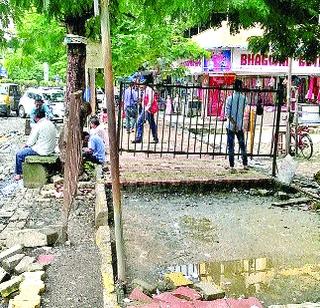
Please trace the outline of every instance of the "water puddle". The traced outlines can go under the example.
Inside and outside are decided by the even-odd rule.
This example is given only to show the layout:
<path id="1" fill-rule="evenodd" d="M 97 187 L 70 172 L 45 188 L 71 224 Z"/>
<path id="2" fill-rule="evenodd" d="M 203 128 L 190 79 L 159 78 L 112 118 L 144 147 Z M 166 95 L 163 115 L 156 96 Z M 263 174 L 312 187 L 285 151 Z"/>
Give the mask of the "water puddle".
<path id="1" fill-rule="evenodd" d="M 233 190 L 232 192 L 210 193 L 169 193 L 135 192 L 126 194 L 123 203 L 124 235 L 129 279 L 141 278 L 156 284 L 171 265 L 182 265 L 169 268 L 169 271 L 179 271 L 194 279 L 210 281 L 223 288 L 228 297 L 255 296 L 267 305 L 309 302 L 320 302 L 320 245 L 319 236 L 320 224 L 319 213 L 301 210 L 297 207 L 275 207 L 270 204 L 279 201 L 276 193 L 264 196 L 252 195 L 248 192 Z"/>
<path id="2" fill-rule="evenodd" d="M 290 267 L 273 265 L 272 260 L 263 256 L 262 258 L 256 258 L 218 262 L 207 262 L 169 267 L 167 272 L 181 272 L 195 283 L 201 281 L 215 284 L 225 291 L 227 297 L 247 297 L 254 296 L 263 301 L 266 305 L 275 304 L 301 303 L 307 301 L 318 302 L 320 299 L 320 264 L 309 264 L 298 267 Z"/>

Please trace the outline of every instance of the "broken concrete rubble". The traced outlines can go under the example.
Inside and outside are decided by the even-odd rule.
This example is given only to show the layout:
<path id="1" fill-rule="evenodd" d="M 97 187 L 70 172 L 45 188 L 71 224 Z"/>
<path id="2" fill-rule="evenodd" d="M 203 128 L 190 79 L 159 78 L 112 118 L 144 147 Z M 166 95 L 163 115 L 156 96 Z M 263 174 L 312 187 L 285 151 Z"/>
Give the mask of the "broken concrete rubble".
<path id="1" fill-rule="evenodd" d="M 21 275 L 16 277 L 15 277 L 8 281 L 4 282 L 0 284 L 0 293 L 2 297 L 6 297 L 8 296 L 19 289 L 20 284 L 23 280 L 25 278 Z"/>
<path id="2" fill-rule="evenodd" d="M 225 294 L 225 292 L 219 287 L 212 282 L 208 283 L 209 282 L 200 282 L 196 284 L 195 283 L 195 287 L 201 294 L 203 299 L 208 300 L 212 300 L 224 298 Z"/>
<path id="3" fill-rule="evenodd" d="M 170 281 L 174 284 L 175 287 L 191 285 L 193 284 L 193 282 L 185 277 L 181 272 L 175 272 L 171 273 L 168 273 L 164 275 L 164 279 Z"/>
<path id="4" fill-rule="evenodd" d="M 20 274 L 24 273 L 22 272 L 27 272 L 30 266 L 35 260 L 35 257 L 25 256 L 17 265 L 14 269 L 15 273 Z"/>
<path id="5" fill-rule="evenodd" d="M 156 287 L 147 282 L 140 279 L 134 279 L 132 283 L 132 285 L 136 288 L 138 288 L 143 292 L 149 295 L 155 293 L 156 289 Z"/>
<path id="6" fill-rule="evenodd" d="M 53 228 L 48 227 L 41 229 L 26 229 L 10 232 L 7 237 L 6 242 L 7 247 L 11 247 L 18 244 L 22 245 L 26 247 L 35 247 L 53 245 L 57 241 L 59 236 L 59 232 Z"/>
<path id="7" fill-rule="evenodd" d="M 8 272 L 14 271 L 13 270 L 25 256 L 25 254 L 17 254 L 15 255 L 10 257 L 2 261 L 2 265 L 4 269 Z"/>
<path id="8" fill-rule="evenodd" d="M 3 251 L 0 252 L 0 262 L 4 261 L 3 260 L 8 258 L 16 254 L 17 254 L 21 253 L 23 249 L 23 245 L 19 244 L 17 245 L 12 245 L 12 247 Z"/>
<path id="9" fill-rule="evenodd" d="M 312 201 L 308 198 L 293 198 L 286 201 L 280 202 L 274 202 L 270 205 L 274 206 L 281 207 L 297 205 L 302 204 L 306 204 L 311 202 Z"/>
<path id="10" fill-rule="evenodd" d="M 0 283 L 4 281 L 7 281 L 10 277 L 10 275 L 2 268 L 0 268 Z"/>

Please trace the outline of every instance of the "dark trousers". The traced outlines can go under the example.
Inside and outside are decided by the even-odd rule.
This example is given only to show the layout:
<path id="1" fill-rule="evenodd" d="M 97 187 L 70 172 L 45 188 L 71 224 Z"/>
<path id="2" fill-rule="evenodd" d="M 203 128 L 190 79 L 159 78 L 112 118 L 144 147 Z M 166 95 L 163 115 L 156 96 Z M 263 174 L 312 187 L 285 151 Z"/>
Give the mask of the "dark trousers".
<path id="1" fill-rule="evenodd" d="M 101 162 L 95 157 L 91 154 L 89 153 L 83 153 L 83 160 L 85 161 L 89 161 L 93 163 L 100 164 L 102 164 L 102 162 Z"/>
<path id="2" fill-rule="evenodd" d="M 15 173 L 18 175 L 22 175 L 22 165 L 25 160 L 25 159 L 27 156 L 38 155 L 38 153 L 34 151 L 31 147 L 25 147 L 17 152 L 16 155 Z"/>
<path id="3" fill-rule="evenodd" d="M 235 139 L 235 135 L 237 136 L 238 142 L 239 144 L 242 157 L 242 161 L 244 166 L 247 166 L 248 162 L 246 150 L 246 147 L 244 139 L 244 134 L 243 130 L 242 130 L 235 132 L 231 130 L 227 129 L 227 137 L 228 149 L 229 161 L 230 167 L 234 167 L 234 155 Z"/>
<path id="4" fill-rule="evenodd" d="M 143 135 L 143 130 L 144 122 L 146 119 L 149 123 L 153 138 L 156 142 L 158 140 L 157 131 L 157 126 L 155 122 L 154 115 L 149 112 L 142 110 L 142 111 L 139 116 L 137 126 L 137 133 L 136 140 L 141 141 L 142 141 Z"/>

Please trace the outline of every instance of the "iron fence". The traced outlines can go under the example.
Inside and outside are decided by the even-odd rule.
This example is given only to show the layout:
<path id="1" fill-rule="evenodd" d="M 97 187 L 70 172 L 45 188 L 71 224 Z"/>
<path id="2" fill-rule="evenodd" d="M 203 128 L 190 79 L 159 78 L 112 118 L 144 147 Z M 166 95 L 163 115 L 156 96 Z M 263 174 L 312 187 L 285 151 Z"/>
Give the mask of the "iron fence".
<path id="1" fill-rule="evenodd" d="M 227 156 L 227 131 L 230 127 L 226 108 L 228 99 L 230 105 L 238 104 L 233 87 L 210 87 L 191 85 L 151 84 L 148 91 L 145 84 L 131 84 L 122 83 L 120 90 L 120 102 L 118 106 L 118 140 L 120 152 L 127 152 L 152 154 L 193 155 Z M 281 89 L 242 89 L 241 93 L 245 101 L 245 108 L 238 108 L 239 116 L 243 118 L 242 124 L 248 156 L 272 157 L 278 152 L 274 145 L 278 138 L 282 100 Z M 151 116 L 147 111 L 146 95 L 150 91 L 155 94 L 157 105 L 159 110 Z M 239 149 L 236 149 L 235 154 L 239 154 Z"/>

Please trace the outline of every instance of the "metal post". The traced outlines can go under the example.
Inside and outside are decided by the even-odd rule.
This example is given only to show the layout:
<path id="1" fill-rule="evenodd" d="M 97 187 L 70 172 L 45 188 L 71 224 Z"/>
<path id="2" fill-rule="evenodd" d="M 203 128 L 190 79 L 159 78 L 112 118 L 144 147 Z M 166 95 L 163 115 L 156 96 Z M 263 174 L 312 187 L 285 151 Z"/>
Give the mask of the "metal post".
<path id="1" fill-rule="evenodd" d="M 277 109 L 276 122 L 276 126 L 274 140 L 274 146 L 272 170 L 272 176 L 275 177 L 276 175 L 276 171 L 277 153 L 278 149 L 279 131 L 280 122 L 281 110 L 281 106 L 283 102 L 283 85 L 281 84 L 280 83 L 278 87 L 277 104 Z"/>
<path id="2" fill-rule="evenodd" d="M 111 42 L 110 30 L 109 9 L 109 0 L 101 0 L 101 25 L 102 47 L 104 62 L 105 88 L 106 101 L 108 117 L 108 128 L 110 151 L 111 174 L 112 182 L 112 190 L 114 214 L 115 234 L 116 247 L 118 280 L 119 283 L 125 282 L 126 278 L 125 273 L 125 262 L 123 244 L 122 216 L 121 207 L 120 177 L 119 174 L 119 152 L 117 140 L 116 123 L 114 97 L 112 65 Z"/>
<path id="3" fill-rule="evenodd" d="M 290 151 L 290 129 L 291 131 L 290 122 L 290 117 L 291 99 L 291 95 L 292 77 L 292 58 L 289 58 L 288 61 L 288 67 L 289 65 L 288 71 L 287 90 L 287 113 L 286 132 L 286 145 L 285 150 L 286 148 L 286 155 L 288 155 Z"/>

